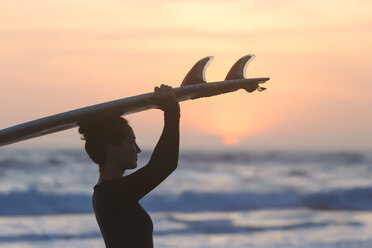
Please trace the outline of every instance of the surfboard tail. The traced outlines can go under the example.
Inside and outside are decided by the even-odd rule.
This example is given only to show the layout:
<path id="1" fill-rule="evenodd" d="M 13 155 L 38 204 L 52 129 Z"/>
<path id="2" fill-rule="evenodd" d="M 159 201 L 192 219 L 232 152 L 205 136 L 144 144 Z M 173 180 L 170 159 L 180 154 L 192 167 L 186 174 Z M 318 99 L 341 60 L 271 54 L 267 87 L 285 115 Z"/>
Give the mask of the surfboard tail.
<path id="1" fill-rule="evenodd" d="M 201 84 L 206 84 L 207 82 L 205 77 L 205 73 L 206 69 L 211 62 L 215 58 L 212 56 L 208 56 L 203 58 L 196 63 L 187 74 L 181 84 L 181 86 L 185 86 Z M 242 79 L 246 79 L 246 69 L 249 64 L 256 56 L 252 54 L 244 56 L 237 61 L 231 68 L 226 76 L 225 81 L 238 80 Z M 248 92 L 252 92 L 256 90 L 262 91 L 267 89 L 258 85 L 263 82 L 253 83 L 252 84 L 246 85 L 242 88 Z"/>
<path id="2" fill-rule="evenodd" d="M 226 93 L 235 91 L 240 89 L 244 89 L 248 92 L 252 92 L 256 90 L 261 92 L 267 88 L 259 86 L 270 78 L 258 78 L 250 79 L 246 78 L 246 68 L 251 61 L 255 58 L 255 55 L 249 54 L 241 58 L 232 66 L 227 75 L 224 81 L 218 82 L 222 84 L 221 85 L 213 83 L 214 84 L 213 89 L 207 89 L 209 84 L 205 78 L 205 73 L 206 69 L 214 57 L 210 56 L 204 58 L 198 61 L 191 69 L 187 74 L 184 79 L 181 85 L 181 89 L 185 86 L 195 86 L 202 87 L 200 91 L 190 98 L 193 99 L 197 99 L 203 97 L 213 96 Z M 189 87 L 185 87 L 185 89 Z"/>

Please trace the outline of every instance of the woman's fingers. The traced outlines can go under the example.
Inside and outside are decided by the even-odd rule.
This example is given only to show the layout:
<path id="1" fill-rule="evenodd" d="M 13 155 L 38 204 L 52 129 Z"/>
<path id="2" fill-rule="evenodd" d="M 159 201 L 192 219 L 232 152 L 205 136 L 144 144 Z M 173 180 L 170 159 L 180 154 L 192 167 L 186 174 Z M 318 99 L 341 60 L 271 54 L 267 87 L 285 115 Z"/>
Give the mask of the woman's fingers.
<path id="1" fill-rule="evenodd" d="M 166 85 L 162 84 L 160 87 L 159 89 L 159 87 L 155 87 L 154 90 L 156 95 L 163 96 L 172 95 L 174 94 L 173 89 L 171 86 Z"/>
<path id="2" fill-rule="evenodd" d="M 161 84 L 160 87 L 155 87 L 154 90 L 155 95 L 154 99 L 156 103 L 159 107 L 164 109 L 165 108 L 178 102 L 176 98 L 175 94 L 172 87 L 164 84 Z"/>

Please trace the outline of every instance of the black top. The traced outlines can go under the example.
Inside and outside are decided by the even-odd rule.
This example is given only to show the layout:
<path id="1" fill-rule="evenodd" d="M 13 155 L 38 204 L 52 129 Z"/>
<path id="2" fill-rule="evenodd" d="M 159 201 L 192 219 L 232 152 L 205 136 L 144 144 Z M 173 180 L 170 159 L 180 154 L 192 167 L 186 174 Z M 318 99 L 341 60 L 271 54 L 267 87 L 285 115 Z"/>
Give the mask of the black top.
<path id="1" fill-rule="evenodd" d="M 155 148 L 148 164 L 130 175 L 113 180 L 105 181 L 94 187 L 93 200 L 93 207 L 95 211 L 96 218 L 107 248 L 121 248 L 125 247 L 132 248 L 136 248 L 153 247 L 153 238 L 152 240 L 153 225 L 150 217 L 138 202 L 143 197 L 157 186 L 175 170 L 178 164 L 179 142 L 179 105 L 175 105 L 176 107 L 164 111 L 165 124 L 160 138 Z"/>

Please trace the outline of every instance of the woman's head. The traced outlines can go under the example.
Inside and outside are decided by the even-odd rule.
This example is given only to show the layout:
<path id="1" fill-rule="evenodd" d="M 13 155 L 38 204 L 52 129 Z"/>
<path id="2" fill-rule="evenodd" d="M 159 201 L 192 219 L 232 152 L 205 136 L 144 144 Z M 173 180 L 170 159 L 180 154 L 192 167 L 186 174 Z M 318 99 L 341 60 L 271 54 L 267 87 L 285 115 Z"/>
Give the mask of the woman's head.
<path id="1" fill-rule="evenodd" d="M 79 132 L 82 136 L 82 139 L 86 141 L 85 145 L 85 149 L 92 160 L 96 163 L 101 166 L 106 162 L 108 155 L 115 159 L 120 163 L 126 163 L 128 167 L 136 167 L 136 154 L 140 152 L 140 150 L 135 142 L 134 134 L 132 129 L 124 118 L 120 117 L 112 117 L 104 119 L 80 125 Z"/>

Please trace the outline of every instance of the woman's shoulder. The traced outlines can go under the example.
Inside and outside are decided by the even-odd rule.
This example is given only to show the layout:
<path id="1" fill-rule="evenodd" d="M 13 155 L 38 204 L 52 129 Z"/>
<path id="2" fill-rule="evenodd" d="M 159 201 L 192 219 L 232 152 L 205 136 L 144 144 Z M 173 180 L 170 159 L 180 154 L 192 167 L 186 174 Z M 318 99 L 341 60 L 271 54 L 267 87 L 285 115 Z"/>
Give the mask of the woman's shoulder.
<path id="1" fill-rule="evenodd" d="M 120 185 L 125 184 L 125 183 L 127 180 L 126 176 L 122 176 L 124 177 L 119 178 L 102 181 L 99 181 L 93 188 L 95 193 L 96 192 L 103 190 L 112 190 L 112 188 L 116 188 Z"/>

